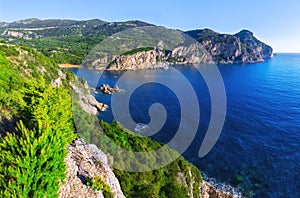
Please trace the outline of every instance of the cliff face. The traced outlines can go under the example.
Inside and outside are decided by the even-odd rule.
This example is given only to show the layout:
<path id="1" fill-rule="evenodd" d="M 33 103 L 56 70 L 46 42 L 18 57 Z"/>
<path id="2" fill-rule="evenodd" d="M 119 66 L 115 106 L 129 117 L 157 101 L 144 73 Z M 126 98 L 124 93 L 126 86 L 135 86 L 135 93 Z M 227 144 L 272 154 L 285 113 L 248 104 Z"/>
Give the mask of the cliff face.
<path id="1" fill-rule="evenodd" d="M 186 65 L 205 63 L 213 63 L 213 61 L 208 53 L 207 54 L 197 42 L 189 46 L 181 46 L 177 47 L 172 50 L 162 50 L 157 48 L 152 50 L 139 52 L 129 55 L 121 55 L 114 58 L 113 62 L 109 64 L 107 68 L 103 69 L 114 70 L 131 70 L 144 69 L 165 68 L 171 64 L 188 64 Z M 97 67 L 97 65 L 93 65 L 93 67 Z"/>
<path id="2" fill-rule="evenodd" d="M 246 63 L 254 63 L 263 62 L 272 57 L 273 52 L 272 48 L 254 37 L 253 33 L 247 30 L 243 30 L 235 35 L 221 34 L 208 29 L 197 30 L 186 32 L 189 36 L 198 41 L 188 46 L 179 46 L 171 50 L 163 50 L 158 48 L 151 50 L 139 51 L 132 54 L 115 56 L 111 63 L 107 63 L 107 58 L 94 61 L 92 68 L 114 70 L 131 70 L 142 69 L 165 68 L 171 64 L 198 64 L 202 63 L 207 64 L 223 64 Z M 97 66 L 98 62 L 101 66 Z M 109 65 L 106 67 L 103 65 Z"/>
<path id="3" fill-rule="evenodd" d="M 207 29 L 201 30 L 196 30 L 185 32 L 189 35 L 203 45 L 203 46 L 212 57 L 217 65 L 218 64 L 246 63 L 253 63 L 262 62 L 271 57 L 273 52 L 272 48 L 254 37 L 252 32 L 247 30 L 243 30 L 235 35 L 224 34 L 220 34 L 211 30 Z"/>
<path id="4" fill-rule="evenodd" d="M 94 190 L 91 186 L 87 186 L 86 183 L 88 177 L 93 177 L 97 176 L 108 185 L 114 198 L 123 198 L 125 197 L 121 189 L 120 184 L 118 180 L 112 170 L 109 166 L 107 156 L 99 149 L 94 145 L 85 143 L 83 140 L 79 139 L 72 144 L 68 146 L 69 153 L 65 160 L 67 167 L 67 172 L 66 179 L 64 184 L 60 186 L 59 195 L 60 198 L 73 197 L 78 197 L 101 198 L 106 197 L 102 191 Z M 177 179 L 179 183 L 188 187 L 189 191 L 188 196 L 192 198 L 198 198 L 198 196 L 194 196 L 193 189 L 195 187 L 199 188 L 199 198 L 233 198 L 233 195 L 227 193 L 223 191 L 216 190 L 212 185 L 204 181 L 195 186 L 194 175 L 190 170 L 189 175 L 179 172 Z"/>
<path id="5" fill-rule="evenodd" d="M 104 197 L 103 192 L 101 191 L 95 190 L 90 186 L 85 185 L 89 177 L 100 177 L 109 187 L 114 198 L 125 198 L 122 191 L 118 180 L 115 176 L 108 164 L 107 156 L 100 150 L 96 146 L 91 144 L 87 144 L 82 140 L 78 140 L 74 141 L 74 143 L 68 146 L 69 153 L 65 160 L 67 167 L 67 176 L 65 180 L 65 184 L 60 186 L 59 198 L 74 197 L 79 197 L 100 198 Z"/>
<path id="6" fill-rule="evenodd" d="M 269 46 L 255 38 L 252 32 L 251 32 L 247 30 L 243 30 L 238 33 L 233 36 L 235 36 L 243 43 L 246 48 L 248 53 L 256 56 L 264 60 L 264 59 L 269 58 L 271 57 L 273 53 L 273 49 Z"/>

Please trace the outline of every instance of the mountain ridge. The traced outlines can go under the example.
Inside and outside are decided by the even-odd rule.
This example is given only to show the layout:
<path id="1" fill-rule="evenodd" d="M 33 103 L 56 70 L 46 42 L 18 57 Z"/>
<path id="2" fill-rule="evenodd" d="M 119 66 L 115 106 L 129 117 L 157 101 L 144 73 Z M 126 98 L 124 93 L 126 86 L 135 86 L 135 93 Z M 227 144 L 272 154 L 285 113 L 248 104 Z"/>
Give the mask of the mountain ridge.
<path id="1" fill-rule="evenodd" d="M 19 44 L 34 48 L 46 55 L 46 56 L 55 58 L 60 65 L 61 63 L 81 64 L 86 56 L 94 46 L 102 41 L 106 38 L 115 34 L 132 28 L 141 27 L 161 27 L 149 23 L 137 20 L 130 20 L 122 22 L 109 22 L 98 19 L 83 20 L 61 19 L 50 19 L 42 20 L 35 18 L 32 18 L 9 23 L 0 22 L 0 39 L 4 39 L 11 44 Z M 185 31 L 179 30 L 199 42 L 210 55 L 216 64 L 226 64 L 255 63 L 267 61 L 273 54 L 273 48 L 257 39 L 251 31 L 245 29 L 235 34 L 229 34 L 219 33 L 208 28 Z M 149 47 L 156 47 L 154 46 L 146 46 Z"/>

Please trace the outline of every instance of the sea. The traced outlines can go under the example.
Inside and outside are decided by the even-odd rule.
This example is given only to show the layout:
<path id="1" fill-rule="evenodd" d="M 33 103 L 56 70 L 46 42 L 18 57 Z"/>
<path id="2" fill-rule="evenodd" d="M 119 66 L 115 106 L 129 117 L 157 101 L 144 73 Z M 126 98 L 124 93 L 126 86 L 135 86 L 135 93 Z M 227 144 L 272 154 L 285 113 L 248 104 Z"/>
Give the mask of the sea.
<path id="1" fill-rule="evenodd" d="M 204 178 L 219 188 L 233 193 L 237 196 L 250 197 L 300 197 L 300 54 L 289 54 L 279 53 L 264 63 L 246 64 L 220 65 L 216 66 L 221 76 L 226 95 L 226 108 L 224 125 L 217 141 L 213 148 L 203 157 L 199 157 L 198 153 L 212 117 L 212 97 L 207 83 L 214 83 L 214 81 L 207 82 L 197 67 L 178 65 L 171 66 L 167 69 L 142 70 L 122 72 L 102 71 L 83 69 L 70 69 L 77 75 L 86 79 L 91 87 L 97 88 L 105 83 L 111 86 L 117 85 L 126 92 L 133 87 L 137 87 L 131 94 L 127 108 L 130 115 L 124 114 L 124 116 L 129 116 L 140 126 L 146 126 L 152 120 L 148 110 L 152 105 L 158 103 L 165 108 L 167 115 L 164 124 L 158 132 L 151 135 L 151 138 L 164 143 L 168 143 L 176 133 L 182 120 L 182 104 L 188 104 L 191 98 L 189 94 L 196 94 L 200 114 L 191 119 L 199 120 L 196 134 L 193 140 L 183 154 L 185 158 L 200 169 Z M 122 92 L 105 95 L 98 90 L 93 92 L 97 100 L 105 103 L 110 106 L 106 111 L 99 114 L 98 118 L 110 122 L 115 119 L 112 98 L 118 94 L 123 94 Z M 183 123 L 185 127 L 185 133 L 189 134 L 191 130 L 188 124 Z M 187 81 L 182 83 L 179 77 L 184 77 Z M 126 75 L 121 84 L 117 84 L 124 75 Z M 144 79 L 145 83 L 141 85 L 141 81 L 135 79 Z M 187 89 L 186 82 L 192 86 Z M 176 89 L 168 87 L 171 83 Z M 178 98 L 182 93 L 185 97 Z M 137 129 L 132 126 L 131 130 Z M 192 115 L 193 110 L 189 110 Z"/>

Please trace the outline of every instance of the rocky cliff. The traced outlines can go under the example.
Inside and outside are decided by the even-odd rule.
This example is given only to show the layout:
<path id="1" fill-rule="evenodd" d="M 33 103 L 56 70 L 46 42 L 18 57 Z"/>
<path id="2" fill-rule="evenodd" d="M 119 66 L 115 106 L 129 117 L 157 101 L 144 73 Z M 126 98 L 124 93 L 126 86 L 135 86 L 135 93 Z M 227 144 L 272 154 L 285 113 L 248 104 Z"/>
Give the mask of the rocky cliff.
<path id="1" fill-rule="evenodd" d="M 186 32 L 190 36 L 198 41 L 207 51 L 211 55 L 213 59 L 216 64 L 221 64 L 244 63 L 253 63 L 262 62 L 266 60 L 272 56 L 273 51 L 271 47 L 260 41 L 254 37 L 253 33 L 247 30 L 243 30 L 238 33 L 234 35 L 224 34 L 220 34 L 211 30 L 207 29 L 201 30 L 194 30 Z"/>
<path id="2" fill-rule="evenodd" d="M 83 139 L 78 139 L 72 144 L 68 146 L 69 153 L 65 160 L 67 167 L 67 175 L 64 184 L 60 186 L 59 196 L 60 198 L 75 197 L 104 198 L 103 191 L 95 190 L 90 186 L 85 185 L 89 177 L 100 177 L 109 187 L 114 198 L 123 198 L 125 197 L 121 189 L 120 184 L 118 180 L 111 169 L 108 164 L 107 156 L 99 149 L 94 145 L 85 143 Z M 198 185 L 194 185 L 193 178 L 191 171 L 190 173 L 190 177 L 182 173 L 178 173 L 178 179 L 186 185 L 187 185 L 186 180 L 191 180 L 189 188 L 189 197 L 196 198 L 193 193 L 193 188 L 198 186 L 199 190 L 199 198 L 233 198 L 233 195 L 227 193 L 223 191 L 218 190 L 209 183 L 204 181 Z"/>
<path id="3" fill-rule="evenodd" d="M 208 63 L 210 64 L 214 62 L 210 55 L 203 50 L 199 43 L 195 43 L 188 46 L 179 46 L 171 50 L 165 50 L 157 48 L 152 50 L 144 51 L 137 52 L 133 54 L 115 56 L 114 60 L 104 69 L 113 70 L 128 70 L 147 69 L 162 68 L 166 68 L 172 64 L 177 64 L 194 65 L 202 63 Z M 92 66 L 95 68 L 100 68 L 96 64 Z M 100 61 L 102 65 L 103 65 L 103 61 Z"/>
<path id="4" fill-rule="evenodd" d="M 204 63 L 205 64 L 215 64 L 254 63 L 263 62 L 272 57 L 273 52 L 272 48 L 254 37 L 253 33 L 247 30 L 243 30 L 234 35 L 224 34 L 220 34 L 208 29 L 197 30 L 185 32 L 195 40 L 197 40 L 186 46 L 180 45 L 171 50 L 157 48 L 149 49 L 152 47 L 140 48 L 143 50 L 135 49 L 133 50 L 121 55 L 114 56 L 113 61 L 109 63 L 108 58 L 98 59 L 92 62 L 92 67 L 97 69 L 120 70 L 133 70 L 142 69 L 165 68 L 169 65 L 174 64 L 183 64 L 187 65 Z"/>
<path id="5" fill-rule="evenodd" d="M 107 156 L 100 150 L 94 145 L 85 143 L 82 139 L 74 140 L 74 143 L 68 146 L 69 153 L 65 160 L 67 167 L 67 176 L 65 180 L 65 184 L 61 185 L 60 189 L 59 198 L 78 197 L 100 198 L 104 197 L 102 190 L 96 190 L 91 186 L 86 185 L 88 178 L 100 177 L 102 181 L 103 181 L 108 185 L 113 197 L 118 198 L 125 198 L 122 191 L 118 180 L 112 171 L 108 164 Z"/>

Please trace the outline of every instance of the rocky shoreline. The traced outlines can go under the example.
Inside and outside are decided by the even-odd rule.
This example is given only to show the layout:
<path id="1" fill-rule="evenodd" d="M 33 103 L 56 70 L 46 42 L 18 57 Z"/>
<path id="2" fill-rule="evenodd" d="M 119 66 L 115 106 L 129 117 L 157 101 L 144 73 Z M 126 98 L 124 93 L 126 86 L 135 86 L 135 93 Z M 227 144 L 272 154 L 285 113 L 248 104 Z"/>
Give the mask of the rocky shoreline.
<path id="1" fill-rule="evenodd" d="M 104 197 L 102 191 L 98 191 L 89 186 L 85 184 L 88 177 L 100 177 L 110 188 L 114 198 L 123 198 L 125 197 L 121 189 L 120 184 L 118 180 L 109 166 L 107 156 L 99 149 L 95 145 L 86 143 L 81 139 L 77 139 L 72 144 L 68 146 L 68 155 L 65 160 L 67 167 L 67 176 L 65 180 L 65 183 L 60 186 L 59 196 L 60 198 L 71 197 L 91 197 L 100 198 Z M 199 198 L 234 198 L 234 195 L 221 190 L 217 190 L 214 186 L 204 180 L 199 186 L 200 196 Z"/>
<path id="2" fill-rule="evenodd" d="M 70 83 L 70 85 L 78 96 L 77 101 L 77 103 L 81 106 L 83 110 L 91 115 L 97 115 L 99 111 L 101 112 L 106 110 L 108 107 L 109 109 L 108 105 L 97 101 L 94 96 L 90 93 L 91 88 L 89 86 L 86 81 L 83 84 L 79 82 L 75 83 Z"/>
<path id="3" fill-rule="evenodd" d="M 69 152 L 68 156 L 65 160 L 67 165 L 67 176 L 66 183 L 60 187 L 60 197 L 69 197 L 81 195 L 91 197 L 103 197 L 102 192 L 96 191 L 85 185 L 83 180 L 89 176 L 100 174 L 102 179 L 110 186 L 113 193 L 115 197 L 120 198 L 124 197 L 120 187 L 120 183 L 110 168 L 108 164 L 107 157 L 103 152 L 94 145 L 85 143 L 83 139 L 77 139 L 73 144 L 68 147 Z M 86 81 L 80 85 L 71 84 L 71 85 L 80 98 L 79 103 L 83 109 L 85 111 L 91 115 L 97 115 L 97 105 L 105 106 L 107 109 L 107 105 L 100 103 L 96 100 L 94 96 L 89 93 L 90 89 L 91 90 Z M 213 185 L 205 181 L 199 185 L 200 195 L 201 198 L 234 198 L 234 195 L 224 191 L 216 189 Z M 115 89 L 120 90 L 116 86 Z M 87 103 L 83 103 L 86 99 Z M 76 189 L 73 187 L 76 186 Z"/>

